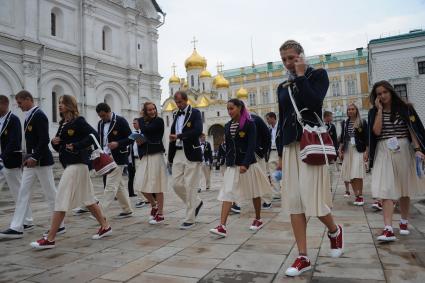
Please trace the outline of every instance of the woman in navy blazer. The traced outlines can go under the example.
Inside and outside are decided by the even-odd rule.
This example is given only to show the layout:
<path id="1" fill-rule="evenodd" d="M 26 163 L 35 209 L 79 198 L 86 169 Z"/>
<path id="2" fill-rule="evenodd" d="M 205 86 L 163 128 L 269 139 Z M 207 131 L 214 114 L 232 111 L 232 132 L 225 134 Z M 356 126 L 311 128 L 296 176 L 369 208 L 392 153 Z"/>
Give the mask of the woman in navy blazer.
<path id="1" fill-rule="evenodd" d="M 256 125 L 242 101 L 238 99 L 230 99 L 227 105 L 228 112 L 231 119 L 225 126 L 226 154 L 226 163 L 227 167 L 224 176 L 224 184 L 217 199 L 223 202 L 222 205 L 220 225 L 210 230 L 210 233 L 223 237 L 227 237 L 226 222 L 233 203 L 242 200 L 252 199 L 255 211 L 255 217 L 249 229 L 255 231 L 262 228 L 264 224 L 261 218 L 261 197 L 266 193 L 270 186 L 267 176 L 261 169 L 256 160 L 255 156 L 257 137 Z"/>
<path id="2" fill-rule="evenodd" d="M 158 116 L 156 105 L 150 101 L 143 104 L 143 117 L 138 119 L 141 133 L 144 135 L 145 140 L 136 140 L 139 147 L 139 155 L 141 159 L 137 169 L 134 184 L 136 191 L 141 192 L 151 204 L 151 210 L 149 223 L 154 225 L 164 222 L 163 212 L 164 194 L 167 188 L 167 177 L 166 166 L 164 158 L 165 149 L 162 141 L 164 133 L 164 122 L 162 118 Z"/>
<path id="3" fill-rule="evenodd" d="M 322 105 L 328 89 L 329 83 L 327 72 L 323 69 L 316 70 L 308 66 L 304 59 L 304 51 L 301 45 L 293 40 L 288 40 L 279 49 L 283 63 L 289 74 L 289 83 L 285 82 L 279 85 L 277 92 L 279 107 L 279 118 L 281 143 L 279 153 L 281 157 L 280 167 L 284 167 L 285 173 L 283 177 L 283 198 L 285 202 L 285 206 L 291 217 L 291 222 L 298 248 L 299 256 L 291 267 L 286 270 L 286 276 L 297 276 L 311 268 L 311 263 L 307 256 L 307 239 L 306 235 L 307 223 L 306 216 L 317 216 L 329 229 L 328 236 L 331 243 L 331 257 L 340 257 L 343 250 L 343 238 L 342 227 L 336 225 L 331 214 L 332 198 L 330 191 L 330 176 L 326 166 L 318 166 L 308 165 L 300 160 L 300 142 L 303 131 L 302 125 L 298 122 L 296 113 L 290 98 L 289 88 L 291 89 L 296 106 L 302 113 L 302 122 L 311 125 L 319 125 L 318 117 L 322 117 Z"/>
<path id="4" fill-rule="evenodd" d="M 68 210 L 83 203 L 95 217 L 101 226 L 96 234 L 92 236 L 92 239 L 100 239 L 111 234 L 112 230 L 102 212 L 94 196 L 93 186 L 90 179 L 88 166 L 89 160 L 89 154 L 88 149 L 94 142 L 90 135 L 93 134 L 97 138 L 96 132 L 86 121 L 83 116 L 79 116 L 77 103 L 75 97 L 68 95 L 64 95 L 59 100 L 59 111 L 62 118 L 57 134 L 52 140 L 51 143 L 54 149 L 59 152 L 59 158 L 65 169 L 62 175 L 59 183 L 51 225 L 48 234 L 37 241 L 31 243 L 31 246 L 36 249 L 49 249 L 55 247 L 55 236 Z"/>

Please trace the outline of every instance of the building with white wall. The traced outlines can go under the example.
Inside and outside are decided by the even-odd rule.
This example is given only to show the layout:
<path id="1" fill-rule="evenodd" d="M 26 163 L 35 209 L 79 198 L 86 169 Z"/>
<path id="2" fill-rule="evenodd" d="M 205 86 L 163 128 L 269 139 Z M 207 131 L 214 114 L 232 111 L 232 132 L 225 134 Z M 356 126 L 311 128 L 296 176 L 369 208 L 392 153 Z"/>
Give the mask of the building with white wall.
<path id="1" fill-rule="evenodd" d="M 402 97 L 406 99 L 414 105 L 422 121 L 425 121 L 425 30 L 414 30 L 409 33 L 388 37 L 371 40 L 369 43 L 369 76 L 371 85 L 376 82 L 382 80 L 388 80 L 394 87 L 397 93 Z"/>
<path id="2" fill-rule="evenodd" d="M 94 107 L 100 102 L 108 102 L 114 111 L 130 120 L 139 114 L 141 104 L 149 100 L 159 104 L 161 93 L 159 82 L 162 79 L 158 72 L 158 56 L 157 51 L 158 29 L 163 22 L 164 14 L 155 0 L 0 0 L 0 94 L 8 95 L 13 102 L 14 96 L 20 89 L 26 89 L 32 93 L 37 103 L 47 115 L 51 123 L 50 134 L 52 135 L 57 131 L 59 117 L 57 109 L 59 95 L 67 94 L 76 96 L 81 112 L 93 126 L 98 120 Z M 13 106 L 14 113 L 22 112 Z"/>

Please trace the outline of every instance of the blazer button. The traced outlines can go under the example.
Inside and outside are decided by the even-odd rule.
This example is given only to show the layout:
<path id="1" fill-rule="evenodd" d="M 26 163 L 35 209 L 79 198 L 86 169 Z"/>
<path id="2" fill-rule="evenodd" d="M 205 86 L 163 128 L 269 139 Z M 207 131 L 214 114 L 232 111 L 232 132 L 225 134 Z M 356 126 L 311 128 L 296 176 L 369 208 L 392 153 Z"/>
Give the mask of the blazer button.
<path id="1" fill-rule="evenodd" d="M 292 116 L 295 116 L 296 114 L 297 113 L 292 113 Z"/>
<path id="2" fill-rule="evenodd" d="M 295 123 L 292 123 L 292 126 L 295 126 Z"/>

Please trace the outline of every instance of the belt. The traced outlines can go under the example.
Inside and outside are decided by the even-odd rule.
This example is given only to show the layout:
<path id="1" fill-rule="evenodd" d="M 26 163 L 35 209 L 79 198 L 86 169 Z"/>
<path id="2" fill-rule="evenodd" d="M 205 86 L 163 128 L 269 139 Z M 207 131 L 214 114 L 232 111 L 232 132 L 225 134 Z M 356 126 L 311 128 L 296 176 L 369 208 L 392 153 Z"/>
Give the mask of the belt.
<path id="1" fill-rule="evenodd" d="M 179 146 L 178 146 L 174 147 L 177 149 L 175 150 L 182 150 L 184 148 Z"/>
<path id="2" fill-rule="evenodd" d="M 270 149 L 273 151 L 277 151 L 277 149 L 275 148 Z"/>

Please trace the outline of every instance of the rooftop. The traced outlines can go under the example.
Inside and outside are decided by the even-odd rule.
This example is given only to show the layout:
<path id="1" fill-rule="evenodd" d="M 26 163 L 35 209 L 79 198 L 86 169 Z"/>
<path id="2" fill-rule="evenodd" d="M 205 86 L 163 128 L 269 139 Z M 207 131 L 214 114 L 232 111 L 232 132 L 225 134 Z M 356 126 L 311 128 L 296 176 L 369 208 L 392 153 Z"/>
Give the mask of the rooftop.
<path id="1" fill-rule="evenodd" d="M 325 64 L 356 59 L 367 59 L 367 55 L 368 53 L 367 49 L 361 47 L 354 50 L 344 51 L 340 52 L 317 55 L 311 56 L 306 57 L 307 62 L 311 65 Z M 272 72 L 285 69 L 281 61 L 276 61 L 274 62 L 269 62 L 257 65 L 231 69 L 223 70 L 223 74 L 226 78 L 252 74 L 255 73 L 268 72 Z"/>
<path id="2" fill-rule="evenodd" d="M 386 42 L 396 41 L 400 40 L 413 38 L 425 36 L 425 30 L 419 29 L 414 29 L 416 30 L 412 30 L 408 33 L 398 35 L 394 36 L 382 37 L 383 38 L 374 39 L 370 41 L 369 40 L 369 44 L 385 43 Z"/>

